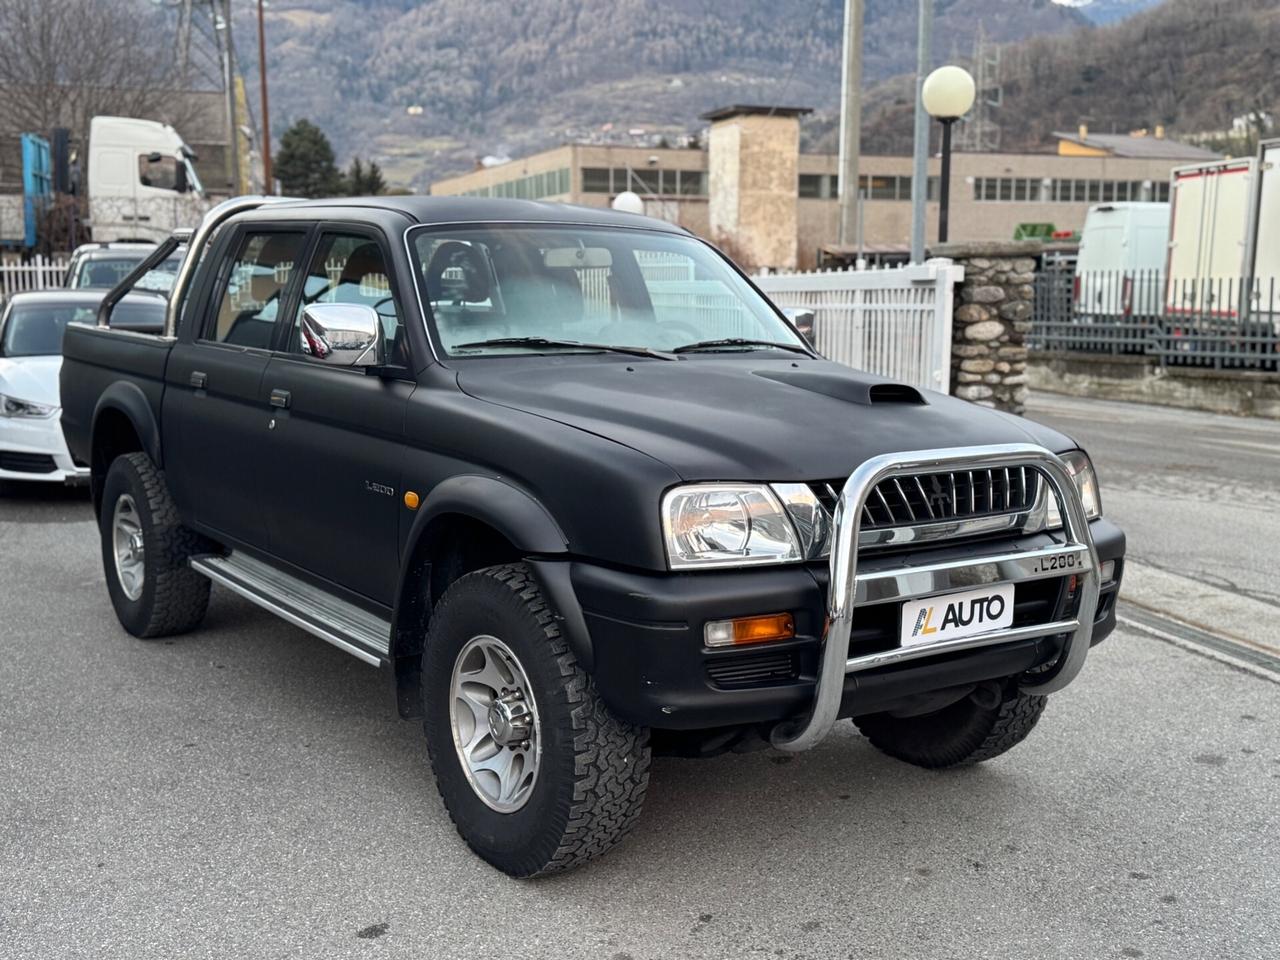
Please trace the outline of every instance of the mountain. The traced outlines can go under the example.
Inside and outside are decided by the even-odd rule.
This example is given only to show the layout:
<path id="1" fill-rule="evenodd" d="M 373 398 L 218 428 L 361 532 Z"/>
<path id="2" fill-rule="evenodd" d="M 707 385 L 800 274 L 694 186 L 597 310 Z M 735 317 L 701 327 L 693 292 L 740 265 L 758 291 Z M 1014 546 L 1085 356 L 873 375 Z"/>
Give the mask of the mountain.
<path id="1" fill-rule="evenodd" d="M 698 129 L 698 114 L 729 103 L 755 102 L 809 105 L 829 115 L 838 106 L 843 0 L 509 0 L 272 0 L 266 12 L 273 127 L 277 135 L 291 122 L 304 116 L 326 129 L 341 160 L 357 154 L 379 160 L 391 182 L 424 189 L 431 180 L 468 169 L 484 154 L 520 154 L 595 133 L 605 124 L 669 135 Z M 990 41 L 1001 42 L 1078 30 L 1088 21 L 1077 11 L 1046 0 L 937 0 L 935 57 L 940 61 L 969 54 L 979 29 Z M 867 0 L 863 78 L 869 85 L 915 68 L 915 0 Z M 248 3 L 237 12 L 241 68 L 252 91 L 257 58 L 245 55 L 257 26 Z"/>
<path id="2" fill-rule="evenodd" d="M 1170 0 L 1110 26 L 1030 39 L 1001 49 L 1001 104 L 990 116 L 1000 126 L 1002 150 L 1044 150 L 1054 130 L 1073 130 L 1083 121 L 1095 132 L 1124 132 L 1163 125 L 1169 136 L 1228 128 L 1232 118 L 1259 111 L 1280 119 L 1280 74 L 1275 65 L 1275 51 L 1280 49 L 1280 5 L 1274 0 Z M 873 152 L 910 152 L 913 78 L 903 75 L 871 89 L 864 104 L 864 141 Z M 836 139 L 832 129 L 809 131 L 818 146 L 832 148 Z"/>
<path id="3" fill-rule="evenodd" d="M 1126 18 L 1161 2 L 1163 0 L 1054 0 L 1054 2 L 1076 9 L 1092 22 L 1096 24 L 1109 24 Z"/>

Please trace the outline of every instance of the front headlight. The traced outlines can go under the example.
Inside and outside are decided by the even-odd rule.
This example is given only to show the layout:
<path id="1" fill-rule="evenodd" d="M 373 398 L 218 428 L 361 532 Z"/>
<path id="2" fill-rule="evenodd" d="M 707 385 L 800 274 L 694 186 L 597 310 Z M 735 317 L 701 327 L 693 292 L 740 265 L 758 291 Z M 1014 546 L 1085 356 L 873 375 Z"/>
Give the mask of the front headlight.
<path id="1" fill-rule="evenodd" d="M 11 418 L 47 418 L 53 416 L 57 411 L 58 407 L 23 400 L 0 393 L 0 416 Z"/>
<path id="2" fill-rule="evenodd" d="M 662 502 L 662 520 L 670 569 L 709 568 L 801 561 L 802 554 L 796 533 L 776 495 L 767 485 L 714 483 L 681 486 L 667 492 Z"/>
<path id="3" fill-rule="evenodd" d="M 1086 517 L 1090 520 L 1096 519 L 1102 515 L 1100 494 L 1095 472 L 1090 460 L 1083 451 L 1074 450 L 1060 455 L 1075 484 L 1083 505 Z M 1050 529 L 1057 529 L 1063 525 L 1056 497 L 1051 494 L 1048 497 L 1046 526 Z"/>

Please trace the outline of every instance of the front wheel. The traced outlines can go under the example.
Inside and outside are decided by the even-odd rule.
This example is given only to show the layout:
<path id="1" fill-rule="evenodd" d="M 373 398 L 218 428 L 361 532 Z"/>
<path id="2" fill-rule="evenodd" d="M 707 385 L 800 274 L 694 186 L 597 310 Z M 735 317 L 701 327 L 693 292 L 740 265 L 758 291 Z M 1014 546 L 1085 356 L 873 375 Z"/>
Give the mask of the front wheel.
<path id="1" fill-rule="evenodd" d="M 169 495 L 163 474 L 145 453 L 129 453 L 112 461 L 104 481 L 102 506 L 99 519 L 104 570 L 110 598 L 121 625 L 138 638 L 164 637 L 189 631 L 202 621 L 208 606 L 211 582 L 188 567 L 191 555 L 210 549 L 201 537 L 180 523 L 177 510 Z"/>
<path id="2" fill-rule="evenodd" d="M 521 878 L 568 869 L 604 853 L 624 837 L 638 818 L 648 781 L 650 754 L 647 729 L 625 723 L 612 714 L 561 635 L 553 613 L 525 564 L 506 564 L 468 574 L 451 585 L 433 613 L 424 649 L 422 676 L 427 746 L 440 795 L 461 836 L 474 852 L 501 871 Z"/>
<path id="3" fill-rule="evenodd" d="M 853 718 L 856 726 L 881 752 L 915 765 L 934 769 L 974 764 L 1002 754 L 1025 739 L 1037 722 L 1047 702 L 1047 697 L 1019 693 L 1014 689 L 997 688 L 993 686 L 981 687 L 973 693 L 939 710 L 916 716 L 894 716 L 886 712 Z"/>

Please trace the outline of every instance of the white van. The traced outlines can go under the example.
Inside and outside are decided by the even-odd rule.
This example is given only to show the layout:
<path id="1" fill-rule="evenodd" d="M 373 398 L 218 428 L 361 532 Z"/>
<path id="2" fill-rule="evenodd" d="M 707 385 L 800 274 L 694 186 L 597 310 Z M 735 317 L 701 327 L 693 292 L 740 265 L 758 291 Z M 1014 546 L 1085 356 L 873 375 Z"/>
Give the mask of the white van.
<path id="1" fill-rule="evenodd" d="M 1076 315 L 1092 320 L 1154 314 L 1159 311 L 1164 288 L 1163 277 L 1169 237 L 1170 205 L 1162 202 L 1119 202 L 1092 206 L 1088 211 L 1082 233 L 1076 266 L 1073 293 Z"/>
<path id="2" fill-rule="evenodd" d="M 171 125 L 149 120 L 123 117 L 97 116 L 91 119 L 88 172 L 89 215 L 94 241 L 137 241 L 158 243 L 178 228 L 195 226 L 210 206 L 192 164 L 194 154 Z"/>

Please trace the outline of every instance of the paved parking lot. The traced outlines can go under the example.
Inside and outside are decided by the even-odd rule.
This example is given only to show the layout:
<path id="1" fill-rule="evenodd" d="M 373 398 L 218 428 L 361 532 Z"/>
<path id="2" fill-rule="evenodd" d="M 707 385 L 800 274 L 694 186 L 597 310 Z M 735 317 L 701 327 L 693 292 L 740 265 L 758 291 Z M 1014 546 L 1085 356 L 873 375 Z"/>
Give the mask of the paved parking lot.
<path id="1" fill-rule="evenodd" d="M 770 752 L 705 761 L 656 760 L 647 809 L 635 834 L 604 861 L 571 875 L 525 883 L 508 880 L 473 857 L 456 837 L 434 790 L 418 727 L 395 720 L 379 673 L 218 589 L 204 630 L 172 641 L 139 642 L 117 627 L 102 584 L 96 535 L 84 497 L 59 491 L 0 499 L 0 957 L 347 957 L 674 958 L 1275 957 L 1280 954 L 1280 685 L 1270 679 L 1136 633 L 1120 632 L 1094 651 L 1078 684 L 1054 699 L 1028 742 L 994 762 L 961 772 L 929 774 L 876 754 L 846 723 L 821 748 L 794 758 Z"/>

